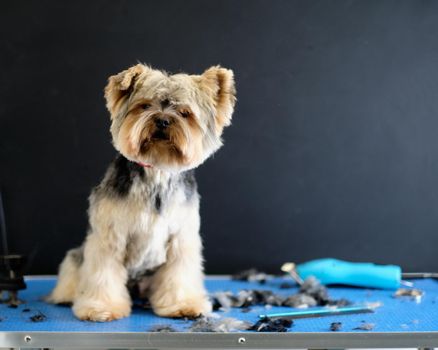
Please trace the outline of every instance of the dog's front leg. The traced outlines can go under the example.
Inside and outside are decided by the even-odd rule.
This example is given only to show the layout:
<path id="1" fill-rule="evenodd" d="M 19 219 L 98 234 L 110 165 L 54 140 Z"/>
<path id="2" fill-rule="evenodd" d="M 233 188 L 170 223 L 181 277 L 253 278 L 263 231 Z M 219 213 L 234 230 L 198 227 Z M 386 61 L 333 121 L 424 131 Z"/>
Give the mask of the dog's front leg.
<path id="1" fill-rule="evenodd" d="M 211 311 L 211 304 L 208 299 L 203 282 L 202 253 L 202 245 L 199 233 L 199 214 L 197 209 L 193 208 L 190 213 L 185 219 L 184 225 L 181 231 L 173 235 L 169 243 L 167 254 L 167 262 L 153 275 L 150 285 L 151 290 L 150 297 L 150 301 L 155 313 L 161 316 L 172 317 L 195 317 L 207 313 Z"/>
<path id="2" fill-rule="evenodd" d="M 78 293 L 73 305 L 73 312 L 79 319 L 103 322 L 121 318 L 129 315 L 131 308 L 131 302 L 129 294 L 126 287 L 127 277 L 127 272 L 123 264 L 123 259 L 124 243 L 116 240 L 116 236 L 110 233 L 100 234 L 96 232 L 89 235 L 85 243 L 84 252 L 84 260 L 80 270 Z"/>

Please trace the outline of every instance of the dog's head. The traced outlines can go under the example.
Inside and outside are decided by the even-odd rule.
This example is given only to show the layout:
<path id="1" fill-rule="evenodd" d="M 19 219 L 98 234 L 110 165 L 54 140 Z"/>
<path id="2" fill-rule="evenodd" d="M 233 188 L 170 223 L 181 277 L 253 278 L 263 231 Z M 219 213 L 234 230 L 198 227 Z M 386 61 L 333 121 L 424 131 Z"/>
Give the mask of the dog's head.
<path id="1" fill-rule="evenodd" d="M 166 171 L 177 172 L 197 167 L 222 145 L 221 135 L 224 127 L 230 124 L 235 102 L 235 85 L 232 71 L 218 66 L 212 67 L 200 75 L 177 74 L 173 75 L 139 64 L 110 77 L 104 93 L 111 116 L 111 131 L 115 148 L 130 160 Z"/>

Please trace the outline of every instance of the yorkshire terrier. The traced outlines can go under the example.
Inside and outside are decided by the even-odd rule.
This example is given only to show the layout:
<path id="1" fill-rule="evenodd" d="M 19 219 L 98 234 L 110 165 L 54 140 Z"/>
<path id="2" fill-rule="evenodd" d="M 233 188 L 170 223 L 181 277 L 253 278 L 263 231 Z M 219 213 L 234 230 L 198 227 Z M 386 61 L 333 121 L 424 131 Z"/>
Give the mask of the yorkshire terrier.
<path id="1" fill-rule="evenodd" d="M 224 128 L 230 124 L 236 99 L 233 71 L 217 66 L 211 67 L 201 75 L 170 74 L 139 64 L 109 78 L 105 91 L 106 104 L 111 116 L 111 132 L 113 144 L 119 154 L 109 167 L 101 183 L 94 188 L 89 198 L 89 231 L 82 246 L 68 251 L 60 266 L 57 284 L 47 300 L 54 303 L 72 303 L 74 314 L 81 320 L 108 321 L 128 316 L 131 310 L 130 286 L 138 286 L 141 296 L 148 298 L 155 314 L 168 317 L 195 317 L 211 311 L 211 305 L 204 287 L 202 248 L 200 234 L 199 197 L 193 170 L 222 146 L 221 136 Z"/>

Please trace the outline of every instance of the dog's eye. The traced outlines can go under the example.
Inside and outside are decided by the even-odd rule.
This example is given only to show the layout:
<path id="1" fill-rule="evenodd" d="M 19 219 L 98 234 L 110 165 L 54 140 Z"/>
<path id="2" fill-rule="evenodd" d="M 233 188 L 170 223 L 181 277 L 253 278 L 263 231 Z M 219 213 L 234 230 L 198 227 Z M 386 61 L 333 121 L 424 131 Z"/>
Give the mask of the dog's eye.
<path id="1" fill-rule="evenodd" d="M 183 111 L 185 110 L 179 112 L 182 117 L 184 118 L 188 118 L 190 114 L 188 111 Z"/>
<path id="2" fill-rule="evenodd" d="M 151 107 L 151 104 L 145 103 L 146 104 L 142 104 L 141 107 L 141 108 L 145 110 Z"/>

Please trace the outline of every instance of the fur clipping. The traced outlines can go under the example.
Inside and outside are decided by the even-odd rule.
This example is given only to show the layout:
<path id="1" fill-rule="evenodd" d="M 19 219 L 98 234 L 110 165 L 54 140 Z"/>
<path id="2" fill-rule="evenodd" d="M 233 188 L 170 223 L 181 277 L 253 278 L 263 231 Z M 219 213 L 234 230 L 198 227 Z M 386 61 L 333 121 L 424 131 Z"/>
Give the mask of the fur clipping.
<path id="1" fill-rule="evenodd" d="M 195 320 L 190 328 L 190 332 L 217 332 L 222 333 L 229 332 L 233 332 L 250 329 L 251 325 L 250 323 L 233 318 L 230 317 L 226 318 L 201 317 Z"/>

